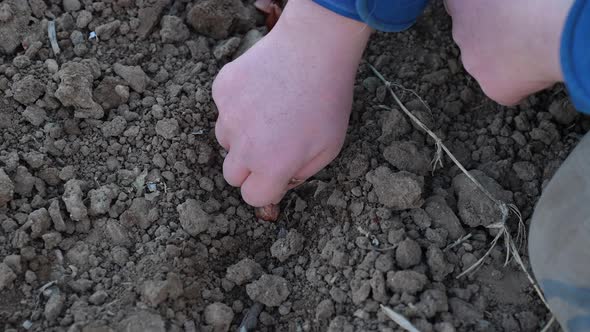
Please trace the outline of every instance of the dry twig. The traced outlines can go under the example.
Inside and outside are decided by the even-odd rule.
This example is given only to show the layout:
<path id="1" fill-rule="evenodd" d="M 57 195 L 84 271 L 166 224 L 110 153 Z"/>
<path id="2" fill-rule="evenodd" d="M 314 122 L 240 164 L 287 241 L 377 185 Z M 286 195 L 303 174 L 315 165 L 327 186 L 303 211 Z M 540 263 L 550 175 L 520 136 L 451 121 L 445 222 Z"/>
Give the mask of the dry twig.
<path id="1" fill-rule="evenodd" d="M 386 306 L 382 305 L 381 304 L 381 308 L 387 316 L 395 322 L 401 327 L 407 331 L 412 332 L 420 332 L 409 320 L 402 315 L 396 312 L 392 309 Z"/>
<path id="2" fill-rule="evenodd" d="M 509 204 L 497 199 L 476 179 L 467 170 L 456 158 L 444 144 L 440 138 L 407 109 L 398 97 L 393 91 L 392 86 L 398 87 L 411 92 L 418 97 L 421 102 L 430 110 L 422 98 L 421 98 L 413 91 L 387 81 L 377 69 L 370 65 L 369 66 L 374 73 L 386 86 L 388 91 L 401 109 L 416 125 L 424 131 L 435 141 L 436 147 L 436 153 L 432 162 L 434 169 L 438 166 L 442 166 L 442 152 L 444 151 L 446 154 L 454 163 L 475 185 L 475 186 L 497 205 L 501 212 L 501 217 L 499 222 L 489 225 L 488 228 L 498 229 L 498 232 L 492 241 L 490 247 L 484 255 L 474 264 L 457 276 L 459 278 L 475 270 L 482 265 L 485 260 L 502 237 L 503 237 L 506 248 L 506 255 L 505 266 L 509 263 L 512 257 L 521 268 L 533 286 L 538 295 L 545 305 L 549 308 L 543 294 L 535 280 L 531 276 L 523 262 L 518 250 L 524 242 L 524 236 L 525 228 L 520 211 L 514 204 Z M 513 240 L 507 227 L 507 221 L 511 212 L 518 220 L 516 238 Z M 384 106 L 380 107 L 391 110 L 391 108 Z M 550 327 L 552 320 L 548 324 Z"/>

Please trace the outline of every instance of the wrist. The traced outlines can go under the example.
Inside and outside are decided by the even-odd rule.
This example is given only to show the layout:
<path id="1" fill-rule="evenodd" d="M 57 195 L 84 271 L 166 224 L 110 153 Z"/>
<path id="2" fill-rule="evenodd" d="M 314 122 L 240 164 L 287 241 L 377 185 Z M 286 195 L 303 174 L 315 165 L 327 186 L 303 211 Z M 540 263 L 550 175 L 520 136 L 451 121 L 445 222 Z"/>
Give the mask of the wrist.
<path id="1" fill-rule="evenodd" d="M 335 13 L 309 0 L 290 0 L 287 5 L 282 16 L 273 32 L 284 34 L 283 38 L 288 38 L 300 47 L 304 47 L 309 50 L 318 51 L 318 56 L 338 56 L 338 59 L 344 59 L 358 63 L 373 30 L 364 23 L 355 20 Z"/>

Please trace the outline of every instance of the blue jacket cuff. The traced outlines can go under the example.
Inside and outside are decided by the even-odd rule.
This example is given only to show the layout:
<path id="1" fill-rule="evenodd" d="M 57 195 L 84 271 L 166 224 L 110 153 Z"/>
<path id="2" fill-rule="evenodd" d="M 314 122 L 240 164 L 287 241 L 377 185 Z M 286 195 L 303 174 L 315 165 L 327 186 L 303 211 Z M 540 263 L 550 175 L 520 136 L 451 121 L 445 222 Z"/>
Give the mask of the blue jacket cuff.
<path id="1" fill-rule="evenodd" d="M 420 15 L 428 3 L 428 0 L 313 0 L 318 4 L 336 13 L 365 23 L 376 30 L 387 32 L 397 32 L 402 31 L 410 27 Z"/>
<path id="2" fill-rule="evenodd" d="M 560 54 L 561 65 L 566 86 L 567 87 L 572 101 L 574 105 L 579 111 L 590 114 L 590 39 L 588 35 L 590 31 L 590 1 L 584 0 L 577 0 L 574 4 L 570 11 L 563 31 L 561 43 Z"/>

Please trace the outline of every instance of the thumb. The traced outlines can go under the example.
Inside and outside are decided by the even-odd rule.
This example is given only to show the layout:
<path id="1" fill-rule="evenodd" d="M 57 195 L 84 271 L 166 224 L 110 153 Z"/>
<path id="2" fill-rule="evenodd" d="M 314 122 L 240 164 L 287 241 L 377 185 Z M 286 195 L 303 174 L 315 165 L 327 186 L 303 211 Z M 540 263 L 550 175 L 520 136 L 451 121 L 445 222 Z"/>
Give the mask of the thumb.
<path id="1" fill-rule="evenodd" d="M 292 177 L 284 173 L 282 174 L 271 174 L 260 171 L 255 171 L 250 174 L 242 184 L 241 189 L 242 199 L 248 204 L 255 207 L 262 207 L 271 204 L 275 204 L 279 202 L 285 194 L 287 186 L 291 178 Z"/>

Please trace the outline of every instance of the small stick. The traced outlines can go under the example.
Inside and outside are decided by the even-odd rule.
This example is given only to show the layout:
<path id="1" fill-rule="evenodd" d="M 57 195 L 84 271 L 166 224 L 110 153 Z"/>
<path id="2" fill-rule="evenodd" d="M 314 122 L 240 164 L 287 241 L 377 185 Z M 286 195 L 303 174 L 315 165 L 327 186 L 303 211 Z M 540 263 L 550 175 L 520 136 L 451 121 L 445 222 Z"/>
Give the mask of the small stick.
<path id="1" fill-rule="evenodd" d="M 444 247 L 443 251 L 447 251 L 461 244 L 472 237 L 472 233 L 468 233 L 468 234 L 456 240 L 456 241 L 445 248 Z"/>
<path id="2" fill-rule="evenodd" d="M 409 320 L 402 315 L 390 308 L 381 304 L 380 306 L 381 308 L 387 316 L 401 327 L 407 331 L 410 332 L 420 332 Z"/>
<path id="3" fill-rule="evenodd" d="M 55 24 L 55 21 L 50 21 L 48 24 L 48 37 L 50 41 L 51 46 L 54 53 L 54 55 L 58 55 L 60 52 L 59 44 L 58 44 L 57 40 Z"/>
<path id="4" fill-rule="evenodd" d="M 541 331 L 541 332 L 545 332 L 549 331 L 549 329 L 555 321 L 555 316 L 552 316 L 548 323 L 546 325 Z"/>

